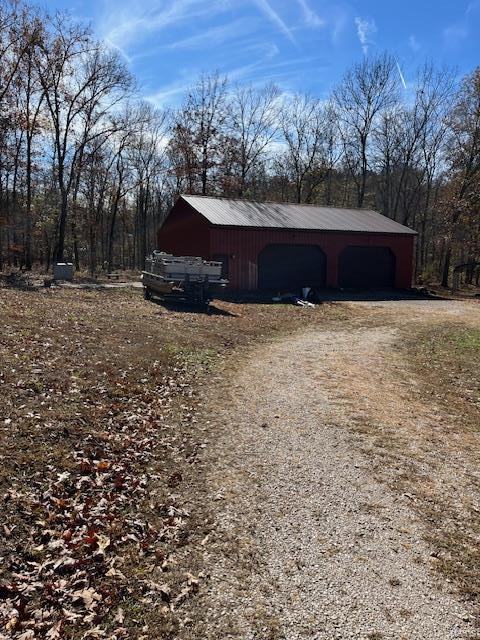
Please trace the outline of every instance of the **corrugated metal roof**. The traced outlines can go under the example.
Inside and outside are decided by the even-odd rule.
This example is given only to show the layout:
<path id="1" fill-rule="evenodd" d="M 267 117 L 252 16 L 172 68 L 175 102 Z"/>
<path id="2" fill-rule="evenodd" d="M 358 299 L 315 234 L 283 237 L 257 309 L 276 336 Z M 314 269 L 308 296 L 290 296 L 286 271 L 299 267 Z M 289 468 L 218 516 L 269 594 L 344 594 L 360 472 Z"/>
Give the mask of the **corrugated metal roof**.
<path id="1" fill-rule="evenodd" d="M 181 195 L 183 199 L 214 225 L 223 226 L 331 231 L 407 234 L 416 234 L 413 230 L 390 219 L 375 211 L 366 209 L 353 209 L 300 204 L 265 202 L 259 202 L 202 196 Z"/>

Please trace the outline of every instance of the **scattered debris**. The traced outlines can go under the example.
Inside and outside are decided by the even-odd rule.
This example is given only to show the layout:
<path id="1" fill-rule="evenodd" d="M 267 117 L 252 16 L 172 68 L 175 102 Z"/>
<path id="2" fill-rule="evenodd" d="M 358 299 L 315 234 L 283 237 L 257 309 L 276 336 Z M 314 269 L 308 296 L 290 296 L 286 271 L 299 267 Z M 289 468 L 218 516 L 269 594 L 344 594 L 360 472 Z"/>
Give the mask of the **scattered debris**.
<path id="1" fill-rule="evenodd" d="M 294 304 L 295 304 L 298 306 L 306 307 L 307 308 L 315 308 L 315 305 L 312 303 L 305 300 L 299 299 L 297 299 Z"/>
<path id="2" fill-rule="evenodd" d="M 315 308 L 315 304 L 297 296 L 289 293 L 281 296 L 274 296 L 272 299 L 273 302 L 290 303 L 294 305 L 299 306 L 310 308 Z"/>

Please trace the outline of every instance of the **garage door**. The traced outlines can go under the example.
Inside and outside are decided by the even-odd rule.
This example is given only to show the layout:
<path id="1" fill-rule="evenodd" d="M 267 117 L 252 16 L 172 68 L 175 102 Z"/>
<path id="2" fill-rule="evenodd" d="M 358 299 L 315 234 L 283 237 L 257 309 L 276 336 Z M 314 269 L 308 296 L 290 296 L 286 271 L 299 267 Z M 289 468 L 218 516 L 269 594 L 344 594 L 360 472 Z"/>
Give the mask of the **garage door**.
<path id="1" fill-rule="evenodd" d="M 349 246 L 341 253 L 339 261 L 339 286 L 345 288 L 362 288 L 369 289 L 374 288 L 393 287 L 395 279 L 395 257 L 389 248 L 385 247 L 373 247 Z"/>
<path id="2" fill-rule="evenodd" d="M 263 289 L 269 289 L 283 292 L 299 290 L 303 287 L 323 287 L 325 283 L 326 261 L 325 255 L 319 247 L 311 245 L 272 244 L 268 246 L 260 253 L 258 261 L 258 288 Z"/>

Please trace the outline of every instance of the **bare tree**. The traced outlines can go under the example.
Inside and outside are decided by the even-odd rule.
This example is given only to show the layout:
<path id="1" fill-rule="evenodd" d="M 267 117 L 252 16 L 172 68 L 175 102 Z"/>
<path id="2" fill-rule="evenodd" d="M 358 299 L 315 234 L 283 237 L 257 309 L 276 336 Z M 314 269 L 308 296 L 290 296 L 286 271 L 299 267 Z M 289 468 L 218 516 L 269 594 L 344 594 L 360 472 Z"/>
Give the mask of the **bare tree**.
<path id="1" fill-rule="evenodd" d="M 32 15 L 32 24 L 25 27 L 26 35 L 30 45 L 25 51 L 19 69 L 17 87 L 23 126 L 25 130 L 25 178 L 26 186 L 25 209 L 25 267 L 30 270 L 33 264 L 32 249 L 32 231 L 33 227 L 32 212 L 32 203 L 34 140 L 42 131 L 42 110 L 44 103 L 45 93 L 37 73 L 38 66 L 37 61 L 40 54 L 39 45 L 43 38 L 44 25 L 39 15 Z"/>
<path id="2" fill-rule="evenodd" d="M 307 95 L 301 96 L 296 94 L 291 101 L 285 103 L 280 120 L 280 126 L 286 150 L 281 156 L 279 160 L 285 174 L 293 185 L 295 202 L 311 202 L 317 188 L 325 178 L 325 164 L 324 145 L 328 138 L 327 134 L 328 128 L 326 113 L 320 101 Z"/>
<path id="3" fill-rule="evenodd" d="M 224 154 L 224 127 L 227 116 L 226 99 L 227 82 L 226 78 L 222 78 L 217 74 L 210 76 L 202 75 L 199 81 L 189 93 L 183 106 L 174 119 L 172 147 L 171 157 L 175 157 L 182 164 L 177 169 L 187 180 L 189 192 L 198 190 L 201 194 L 205 195 L 213 189 L 213 175 L 218 172 L 221 167 Z"/>
<path id="4" fill-rule="evenodd" d="M 0 108 L 18 74 L 21 63 L 26 53 L 35 45 L 42 27 L 41 21 L 32 18 L 33 10 L 29 7 L 16 2 L 0 2 L 0 67 L 2 71 L 2 81 L 0 85 Z"/>
<path id="5" fill-rule="evenodd" d="M 369 169 L 369 146 L 375 121 L 384 111 L 392 108 L 398 99 L 398 83 L 396 73 L 396 64 L 394 58 L 387 54 L 371 58 L 366 58 L 360 63 L 354 65 L 345 75 L 341 83 L 334 91 L 334 97 L 339 119 L 339 130 L 343 141 L 345 161 L 357 191 L 357 207 L 363 207 L 366 193 L 367 176 Z"/>
<path id="6" fill-rule="evenodd" d="M 16 2 L 0 2 L 0 67 L 1 71 L 0 96 L 0 112 L 3 144 L 11 131 L 18 141 L 16 157 L 20 161 L 21 147 L 24 142 L 24 134 L 26 130 L 27 146 L 30 150 L 31 141 L 28 123 L 23 122 L 26 114 L 22 114 L 21 95 L 21 89 L 24 85 L 23 81 L 25 61 L 31 58 L 43 26 L 42 22 L 35 11 L 29 7 L 21 5 Z M 26 257 L 27 263 L 31 266 L 31 229 L 27 229 Z M 0 269 L 2 265 L 2 251 L 3 247 L 2 230 L 3 224 L 0 218 Z M 17 166 L 14 171 L 16 188 L 19 175 Z M 20 138 L 13 131 L 16 127 L 22 130 Z M 31 168 L 27 160 L 27 171 Z M 9 210 L 8 206 L 5 211 Z"/>
<path id="7" fill-rule="evenodd" d="M 448 159 L 449 181 L 443 202 L 447 230 L 446 239 L 446 247 L 442 278 L 442 285 L 448 287 L 453 248 L 452 243 L 461 223 L 468 225 L 470 221 L 478 220 L 480 213 L 480 66 L 474 72 L 465 78 L 460 89 L 449 119 Z"/>
<path id="8" fill-rule="evenodd" d="M 451 97 L 455 82 L 450 71 L 425 64 L 403 98 L 399 91 L 396 60 L 386 54 L 364 60 L 350 69 L 331 97 L 321 101 L 311 96 L 281 97 L 275 87 L 236 86 L 230 91 L 226 80 L 217 74 L 201 77 L 172 118 L 143 103 L 119 57 L 91 35 L 90 31 L 62 15 L 51 16 L 17 0 L 0 0 L 0 58 L 2 81 L 0 88 L 0 264 L 29 268 L 40 263 L 46 267 L 72 250 L 77 269 L 87 265 L 93 275 L 101 264 L 106 269 L 142 266 L 146 251 L 154 246 L 156 230 L 180 191 L 322 204 L 375 205 L 382 213 L 419 231 L 416 273 L 426 281 L 440 277 L 446 286 L 452 273 L 469 283 L 480 279 L 479 71 L 472 72 Z"/>
<path id="9" fill-rule="evenodd" d="M 110 127 L 110 122 L 103 123 L 102 118 L 128 91 L 132 85 L 130 75 L 115 53 L 107 52 L 102 45 L 93 42 L 88 30 L 71 23 L 59 15 L 54 22 L 52 32 L 43 45 L 43 56 L 38 69 L 52 124 L 57 168 L 57 175 L 60 198 L 57 239 L 55 255 L 56 260 L 63 260 L 68 209 L 68 201 L 85 145 L 96 137 L 104 135 L 104 127 Z M 78 135 L 78 127 L 84 128 L 82 134 Z"/>
<path id="10" fill-rule="evenodd" d="M 147 242 L 149 223 L 148 216 L 155 203 L 154 194 L 154 188 L 158 176 L 164 171 L 165 145 L 167 114 L 154 109 L 149 105 L 144 103 L 140 105 L 140 119 L 141 125 L 133 138 L 131 149 L 132 166 L 135 172 L 136 194 L 136 230 L 137 244 L 136 259 L 138 268 L 143 266 L 147 252 Z"/>
<path id="11" fill-rule="evenodd" d="M 229 123 L 229 132 L 233 139 L 234 159 L 236 179 L 236 193 L 241 198 L 245 193 L 249 176 L 265 155 L 270 144 L 277 134 L 279 111 L 279 89 L 274 85 L 268 85 L 261 89 L 256 89 L 251 86 L 245 86 L 237 85 L 231 97 L 229 105 L 230 114 Z"/>

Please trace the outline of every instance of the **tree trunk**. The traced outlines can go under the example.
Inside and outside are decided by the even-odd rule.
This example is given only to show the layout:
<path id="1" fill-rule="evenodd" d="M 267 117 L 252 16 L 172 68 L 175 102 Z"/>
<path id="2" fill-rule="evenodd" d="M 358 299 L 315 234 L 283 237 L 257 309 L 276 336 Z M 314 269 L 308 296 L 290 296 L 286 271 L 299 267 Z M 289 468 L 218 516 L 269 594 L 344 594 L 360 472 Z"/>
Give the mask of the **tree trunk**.
<path id="1" fill-rule="evenodd" d="M 63 262 L 64 258 L 65 242 L 66 226 L 68 211 L 68 195 L 63 183 L 63 175 L 59 178 L 61 195 L 60 210 L 58 225 L 58 229 L 57 244 L 54 258 L 56 262 Z"/>
<path id="2" fill-rule="evenodd" d="M 74 257 L 75 270 L 78 271 L 80 270 L 80 265 L 78 243 L 77 229 L 76 218 L 76 209 L 75 204 L 72 208 L 72 215 L 71 226 L 72 238 Z"/>
<path id="3" fill-rule="evenodd" d="M 359 185 L 358 191 L 357 206 L 361 209 L 363 206 L 366 189 L 366 182 L 368 166 L 368 161 L 366 153 L 366 141 L 362 141 L 362 168 L 361 179 Z"/>
<path id="4" fill-rule="evenodd" d="M 31 177 L 32 173 L 31 150 L 31 134 L 27 132 L 26 161 L 26 225 L 25 248 L 25 265 L 27 270 L 32 270 L 32 216 L 31 212 L 32 196 L 32 182 Z"/>
<path id="5" fill-rule="evenodd" d="M 91 277 L 94 277 L 95 273 L 96 265 L 96 242 L 95 231 L 93 222 L 91 222 L 89 226 L 89 268 Z"/>
<path id="6" fill-rule="evenodd" d="M 450 241 L 446 248 L 445 257 L 443 266 L 442 281 L 442 286 L 448 289 L 449 283 L 449 277 L 451 258 L 452 251 Z"/>
<path id="7" fill-rule="evenodd" d="M 107 264 L 108 272 L 111 272 L 113 268 L 113 244 L 115 228 L 116 220 L 121 193 L 120 192 L 120 184 L 117 190 L 112 207 L 112 209 L 108 239 L 107 258 Z"/>

